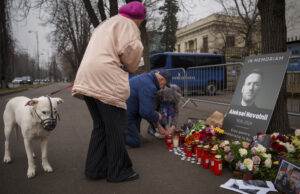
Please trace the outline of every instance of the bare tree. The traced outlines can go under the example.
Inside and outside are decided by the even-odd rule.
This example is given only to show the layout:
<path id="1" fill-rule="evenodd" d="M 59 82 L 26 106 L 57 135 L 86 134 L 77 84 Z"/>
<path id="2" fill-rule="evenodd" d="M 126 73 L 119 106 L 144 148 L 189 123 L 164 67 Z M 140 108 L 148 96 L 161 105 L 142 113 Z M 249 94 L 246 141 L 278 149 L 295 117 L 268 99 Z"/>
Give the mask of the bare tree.
<path id="1" fill-rule="evenodd" d="M 253 41 L 252 39 L 254 32 L 259 30 L 259 13 L 257 7 L 257 1 L 259 0 L 233 0 L 229 1 L 223 0 L 216 0 L 223 8 L 223 12 L 225 15 L 234 16 L 238 16 L 241 20 L 242 25 L 235 28 L 235 30 L 243 36 L 244 42 L 245 40 L 246 55 L 249 55 L 249 51 L 253 46 Z M 236 17 L 231 17 L 234 18 Z"/>
<path id="2" fill-rule="evenodd" d="M 286 45 L 286 40 L 287 34 L 285 16 L 285 0 L 258 0 L 258 7 L 261 17 L 262 46 L 262 53 L 268 53 L 285 52 L 287 48 Z M 286 81 L 286 76 L 285 76 L 279 95 L 267 132 L 269 133 L 278 132 L 286 134 L 289 130 L 289 126 L 287 106 Z"/>
<path id="3" fill-rule="evenodd" d="M 9 60 L 10 52 L 10 48 L 9 46 L 11 39 L 9 35 L 10 29 L 9 6 L 8 8 L 9 4 L 8 0 L 1 0 L 0 3 L 0 74 L 1 88 L 7 88 L 7 81 L 8 81 L 6 76 L 7 72 L 7 66 L 8 68 L 10 62 Z"/>
<path id="4" fill-rule="evenodd" d="M 57 52 L 67 58 L 72 68 L 75 75 L 85 51 L 90 37 L 91 35 L 90 30 L 91 23 L 84 6 L 82 2 L 74 0 L 63 0 L 55 2 L 55 1 L 51 2 L 46 6 L 51 10 L 49 14 L 50 16 L 46 22 L 53 24 L 55 28 L 54 32 L 52 32 L 52 39 L 55 44 L 57 48 Z"/>
<path id="5" fill-rule="evenodd" d="M 107 14 L 105 12 L 105 2 L 102 0 L 98 0 L 97 5 L 97 9 L 94 9 L 92 5 L 93 0 L 82 0 L 84 3 L 86 10 L 88 13 L 90 19 L 95 29 L 102 21 L 103 21 L 107 18 L 108 18 Z M 145 64 L 146 71 L 150 71 L 149 49 L 149 45 L 146 28 L 147 20 L 146 20 L 141 24 L 140 28 L 141 32 L 141 37 L 144 47 L 144 53 L 143 53 Z M 112 16 L 117 14 L 118 12 L 118 1 L 116 0 L 109 0 L 109 4 L 110 6 L 108 9 L 110 14 L 109 16 L 112 17 Z M 134 0 L 126 0 L 126 4 L 132 1 Z M 101 13 L 100 14 L 101 17 L 97 18 L 97 13 Z M 141 0 L 138 1 L 142 2 Z"/>

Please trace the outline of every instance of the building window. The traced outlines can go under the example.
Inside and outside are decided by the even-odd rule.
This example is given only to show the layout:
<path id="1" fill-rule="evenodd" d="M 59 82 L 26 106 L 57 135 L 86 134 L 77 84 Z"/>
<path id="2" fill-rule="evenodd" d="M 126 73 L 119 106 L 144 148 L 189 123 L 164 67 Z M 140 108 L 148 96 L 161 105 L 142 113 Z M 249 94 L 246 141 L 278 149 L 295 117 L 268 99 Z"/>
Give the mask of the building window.
<path id="1" fill-rule="evenodd" d="M 235 37 L 233 36 L 226 36 L 226 47 L 234 47 L 235 45 Z"/>
<path id="2" fill-rule="evenodd" d="M 200 52 L 208 52 L 208 37 L 203 37 L 203 42 L 202 51 Z"/>
<path id="3" fill-rule="evenodd" d="M 188 40 L 188 52 L 193 52 L 194 50 L 194 40 L 190 40 L 189 42 Z"/>
<path id="4" fill-rule="evenodd" d="M 180 44 L 178 44 L 177 47 L 177 52 L 180 52 Z"/>

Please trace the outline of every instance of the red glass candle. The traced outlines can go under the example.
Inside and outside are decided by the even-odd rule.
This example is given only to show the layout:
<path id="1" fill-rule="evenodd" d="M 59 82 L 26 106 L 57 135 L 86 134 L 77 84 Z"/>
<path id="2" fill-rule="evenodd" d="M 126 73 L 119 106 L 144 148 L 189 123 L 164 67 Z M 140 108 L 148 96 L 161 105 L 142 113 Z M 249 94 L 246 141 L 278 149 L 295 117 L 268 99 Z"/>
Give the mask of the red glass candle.
<path id="1" fill-rule="evenodd" d="M 179 138 L 180 136 L 180 132 L 177 128 L 174 133 L 174 135 L 178 135 Z"/>
<path id="2" fill-rule="evenodd" d="M 202 153 L 203 145 L 199 144 L 198 146 L 197 144 L 197 162 L 201 163 L 202 155 Z"/>
<path id="3" fill-rule="evenodd" d="M 188 144 L 186 143 L 184 143 L 184 152 L 187 153 L 187 148 Z"/>
<path id="4" fill-rule="evenodd" d="M 215 155 L 215 163 L 214 174 L 218 176 L 222 174 L 222 160 L 221 155 Z"/>
<path id="5" fill-rule="evenodd" d="M 208 168 L 209 166 L 209 145 L 205 145 L 203 149 L 204 153 L 203 151 L 203 154 L 202 160 L 203 168 Z"/>
<path id="6" fill-rule="evenodd" d="M 200 141 L 199 140 L 195 140 L 194 144 L 194 148 L 193 153 L 196 154 L 197 154 L 197 146 L 199 145 Z"/>
<path id="7" fill-rule="evenodd" d="M 210 152 L 210 170 L 213 174 L 215 170 L 214 171 L 215 163 L 215 155 L 217 154 L 217 150 L 212 148 Z"/>
<path id="8" fill-rule="evenodd" d="M 172 135 L 168 135 L 167 138 L 167 147 L 168 149 L 172 149 Z"/>
<path id="9" fill-rule="evenodd" d="M 192 157 L 192 146 L 190 145 L 188 145 L 187 150 L 186 156 L 188 157 Z"/>
<path id="10" fill-rule="evenodd" d="M 186 133 L 182 132 L 180 134 L 180 144 L 183 148 L 184 146 L 185 134 Z"/>

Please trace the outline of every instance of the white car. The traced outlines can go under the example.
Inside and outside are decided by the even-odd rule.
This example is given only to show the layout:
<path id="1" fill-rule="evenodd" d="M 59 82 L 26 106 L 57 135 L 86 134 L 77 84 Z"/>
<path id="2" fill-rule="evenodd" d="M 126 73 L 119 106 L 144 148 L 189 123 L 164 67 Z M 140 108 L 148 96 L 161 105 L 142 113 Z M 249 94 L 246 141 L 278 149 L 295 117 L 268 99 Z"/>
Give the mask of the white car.
<path id="1" fill-rule="evenodd" d="M 12 81 L 13 84 L 22 84 L 20 83 L 24 80 L 20 77 L 15 77 Z"/>

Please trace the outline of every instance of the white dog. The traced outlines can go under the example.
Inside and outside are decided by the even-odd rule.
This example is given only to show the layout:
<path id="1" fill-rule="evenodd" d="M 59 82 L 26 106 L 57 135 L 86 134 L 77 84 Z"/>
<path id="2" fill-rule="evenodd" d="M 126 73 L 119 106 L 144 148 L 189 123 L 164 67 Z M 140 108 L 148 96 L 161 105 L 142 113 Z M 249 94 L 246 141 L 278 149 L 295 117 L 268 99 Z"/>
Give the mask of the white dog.
<path id="1" fill-rule="evenodd" d="M 23 135 L 26 153 L 28 161 L 27 177 L 30 178 L 34 177 L 36 173 L 36 168 L 34 162 L 34 154 L 31 147 L 31 139 L 39 139 L 41 142 L 42 164 L 44 171 L 48 172 L 52 172 L 53 170 L 48 161 L 47 154 L 47 148 L 48 136 L 53 129 L 55 128 L 57 120 L 58 114 L 57 106 L 64 101 L 60 98 L 53 98 L 42 96 L 42 97 L 30 99 L 26 97 L 15 97 L 7 102 L 3 117 L 4 121 L 5 144 L 5 148 L 4 163 L 8 163 L 11 162 L 11 156 L 9 148 L 9 138 L 11 133 L 13 129 L 17 130 L 18 125 L 21 129 L 22 135 Z"/>

